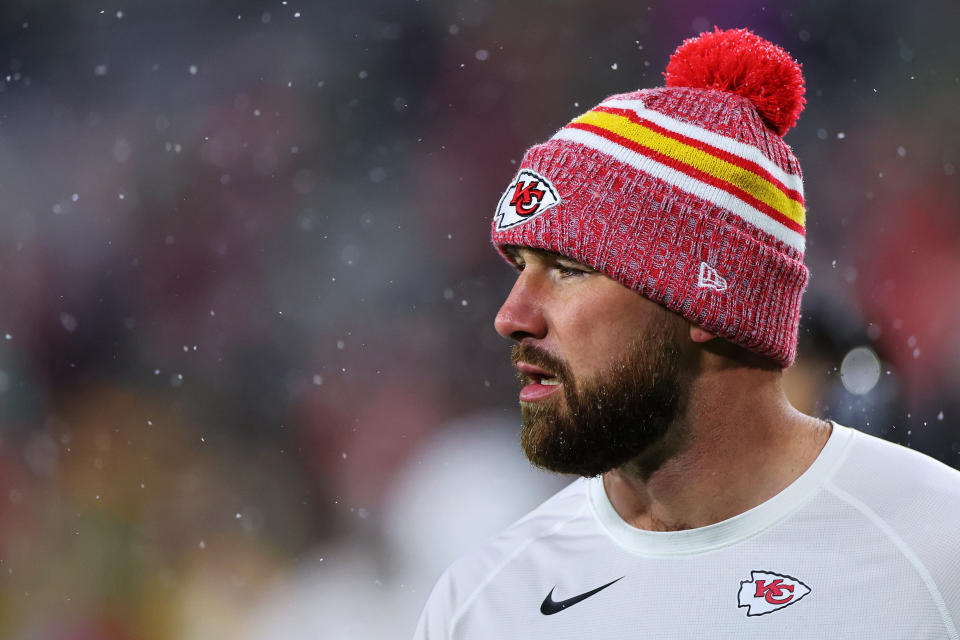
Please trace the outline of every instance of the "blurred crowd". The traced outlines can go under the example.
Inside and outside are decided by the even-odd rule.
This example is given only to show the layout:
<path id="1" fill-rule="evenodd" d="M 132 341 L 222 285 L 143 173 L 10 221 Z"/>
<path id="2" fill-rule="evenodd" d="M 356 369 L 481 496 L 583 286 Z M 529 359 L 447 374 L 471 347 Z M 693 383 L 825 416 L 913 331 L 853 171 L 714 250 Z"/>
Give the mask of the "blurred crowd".
<path id="1" fill-rule="evenodd" d="M 960 110 L 960 52 L 950 0 L 916 11 L 910 3 L 629 2 L 361 1 L 356 3 L 184 0 L 103 4 L 9 0 L 0 9 L 0 319 L 0 637 L 38 639 L 407 638 L 433 581 L 450 561 L 570 480 L 532 471 L 516 445 L 519 418 L 508 344 L 494 333 L 491 320 L 515 276 L 488 244 L 489 219 L 524 150 L 609 94 L 660 84 L 668 56 L 682 39 L 714 27 L 746 26 L 783 46 L 804 64 L 808 103 L 799 125 L 786 136 L 805 169 L 811 283 L 804 302 L 799 363 L 786 374 L 791 396 L 799 408 L 896 441 L 960 467 L 960 321 Z"/>

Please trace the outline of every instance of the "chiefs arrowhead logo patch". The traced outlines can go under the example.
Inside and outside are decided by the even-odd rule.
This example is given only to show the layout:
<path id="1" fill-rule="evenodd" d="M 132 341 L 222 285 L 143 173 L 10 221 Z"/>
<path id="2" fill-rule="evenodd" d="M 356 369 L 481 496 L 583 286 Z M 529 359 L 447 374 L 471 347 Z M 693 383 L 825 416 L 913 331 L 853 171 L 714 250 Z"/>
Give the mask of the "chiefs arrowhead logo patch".
<path id="1" fill-rule="evenodd" d="M 795 603 L 811 592 L 811 588 L 799 580 L 790 576 L 764 571 L 751 571 L 751 580 L 741 581 L 738 596 L 738 608 L 747 608 L 747 616 L 758 616 L 768 614 Z"/>
<path id="2" fill-rule="evenodd" d="M 501 231 L 528 221 L 560 203 L 559 195 L 551 182 L 541 175 L 531 169 L 522 169 L 507 189 L 499 202 L 495 217 L 497 230 Z"/>

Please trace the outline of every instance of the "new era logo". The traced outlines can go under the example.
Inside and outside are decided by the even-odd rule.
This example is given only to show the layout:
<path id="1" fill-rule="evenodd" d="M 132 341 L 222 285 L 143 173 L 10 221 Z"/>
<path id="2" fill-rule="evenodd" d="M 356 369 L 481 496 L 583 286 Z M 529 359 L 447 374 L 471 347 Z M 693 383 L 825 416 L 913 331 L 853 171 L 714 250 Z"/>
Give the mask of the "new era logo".
<path id="1" fill-rule="evenodd" d="M 537 216 L 560 203 L 560 199 L 555 188 L 550 181 L 533 170 L 523 168 L 507 189 L 500 200 L 495 216 L 497 230 L 504 230 L 532 219 Z"/>
<path id="2" fill-rule="evenodd" d="M 698 288 L 710 288 L 720 292 L 727 290 L 728 286 L 726 279 L 721 276 L 715 269 L 705 262 L 701 262 L 699 267 Z"/>
<path id="3" fill-rule="evenodd" d="M 751 580 L 741 581 L 738 596 L 738 608 L 747 608 L 747 616 L 758 616 L 768 614 L 795 603 L 811 592 L 811 588 L 799 580 L 790 576 L 764 571 L 751 571 Z"/>

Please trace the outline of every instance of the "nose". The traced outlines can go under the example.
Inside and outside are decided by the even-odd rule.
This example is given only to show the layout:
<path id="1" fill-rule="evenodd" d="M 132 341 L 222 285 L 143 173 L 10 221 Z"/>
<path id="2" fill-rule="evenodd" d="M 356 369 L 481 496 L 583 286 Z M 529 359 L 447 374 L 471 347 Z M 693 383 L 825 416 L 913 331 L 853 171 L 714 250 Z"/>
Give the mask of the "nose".
<path id="1" fill-rule="evenodd" d="M 503 337 L 519 341 L 526 337 L 541 339 L 547 335 L 547 323 L 544 315 L 541 297 L 538 293 L 535 283 L 531 281 L 530 269 L 520 273 L 510 293 L 495 317 L 494 324 L 496 331 Z"/>

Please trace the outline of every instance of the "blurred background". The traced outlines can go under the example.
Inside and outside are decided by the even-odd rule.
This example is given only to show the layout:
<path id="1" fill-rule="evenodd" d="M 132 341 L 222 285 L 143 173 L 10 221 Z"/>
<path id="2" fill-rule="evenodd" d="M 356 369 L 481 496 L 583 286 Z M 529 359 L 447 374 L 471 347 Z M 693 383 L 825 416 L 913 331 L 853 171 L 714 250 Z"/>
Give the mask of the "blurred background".
<path id="1" fill-rule="evenodd" d="M 6 0 L 0 12 L 0 637 L 33 639 L 408 638 L 433 581 L 456 555 L 489 536 L 570 480 L 530 470 L 517 445 L 519 418 L 508 344 L 494 333 L 492 319 L 515 276 L 488 245 L 489 219 L 524 150 L 610 94 L 661 84 L 667 59 L 681 40 L 713 27 L 746 26 L 787 48 L 805 67 L 808 105 L 788 138 L 805 170 L 811 283 L 805 301 L 799 364 L 788 372 L 791 399 L 801 408 L 926 452 L 952 466 L 960 465 L 960 320 L 960 109 L 957 3 L 849 2 L 668 1 L 510 2 L 455 0 L 70 2 Z"/>

